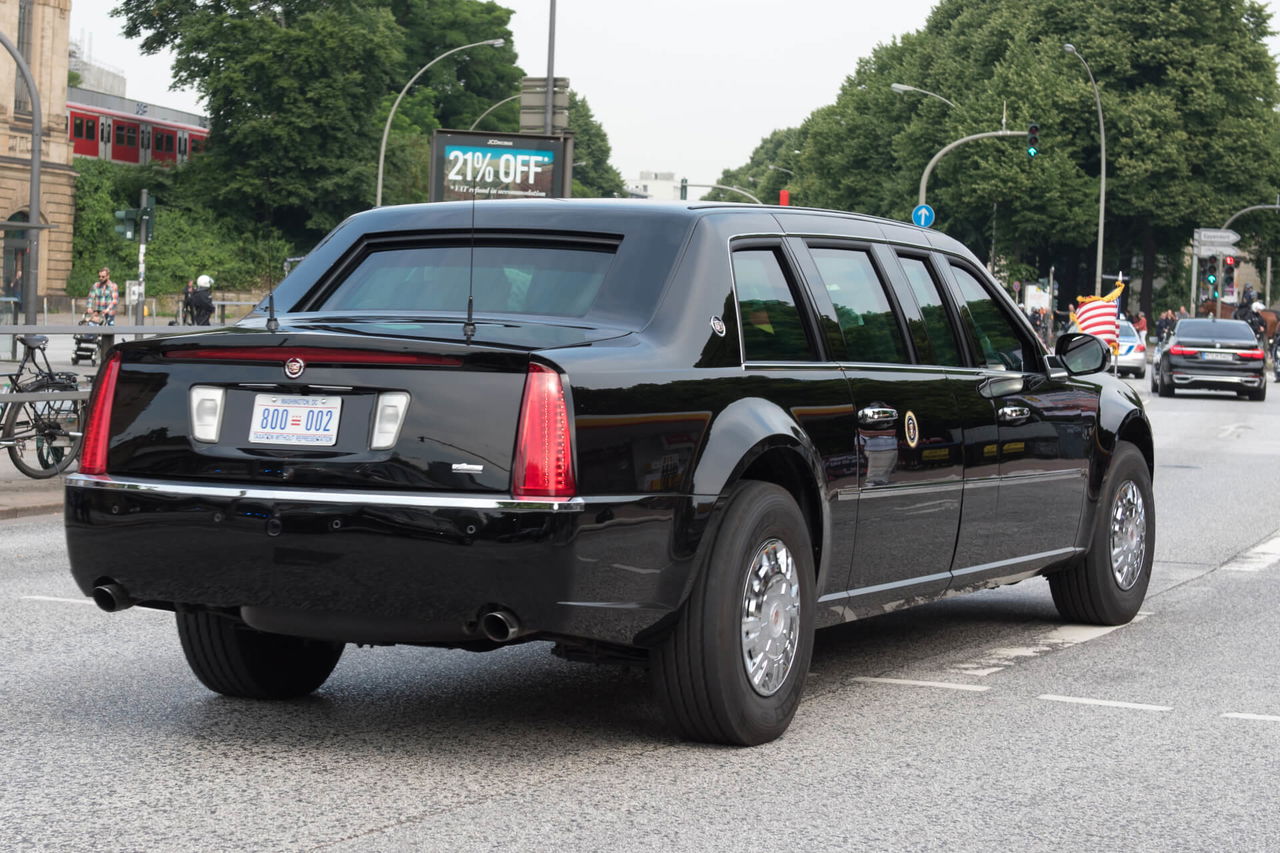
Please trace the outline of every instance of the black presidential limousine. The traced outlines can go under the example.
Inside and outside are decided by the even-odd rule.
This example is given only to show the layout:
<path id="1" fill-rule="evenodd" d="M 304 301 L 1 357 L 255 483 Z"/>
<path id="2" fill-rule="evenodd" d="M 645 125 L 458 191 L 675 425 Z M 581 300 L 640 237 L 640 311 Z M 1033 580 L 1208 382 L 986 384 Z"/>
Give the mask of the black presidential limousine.
<path id="1" fill-rule="evenodd" d="M 252 316 L 234 328 L 119 344 L 102 365 L 78 473 L 67 479 L 66 524 L 72 570 L 79 587 L 109 612 L 133 605 L 175 610 L 181 644 L 194 673 L 212 690 L 235 697 L 290 698 L 323 684 L 347 643 L 403 643 L 485 650 L 524 640 L 551 640 L 570 658 L 647 661 L 673 726 L 692 739 L 752 745 L 781 735 L 797 707 L 817 629 L 953 594 L 1047 574 L 1055 605 L 1067 620 L 1117 625 L 1134 617 L 1146 593 L 1154 547 L 1152 429 L 1134 392 L 1104 372 L 1108 353 L 1095 337 L 1068 334 L 1047 354 L 1022 316 L 967 249 L 939 233 L 888 220 L 819 210 L 696 203 L 524 200 L 379 208 L 352 217 L 326 237 Z"/>

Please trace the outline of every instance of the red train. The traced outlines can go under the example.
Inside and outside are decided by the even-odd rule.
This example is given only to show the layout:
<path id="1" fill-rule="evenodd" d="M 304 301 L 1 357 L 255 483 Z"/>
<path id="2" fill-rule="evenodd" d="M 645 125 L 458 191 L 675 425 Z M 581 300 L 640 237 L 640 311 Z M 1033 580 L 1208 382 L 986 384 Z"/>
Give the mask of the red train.
<path id="1" fill-rule="evenodd" d="M 151 162 L 182 162 L 203 150 L 208 134 L 205 117 L 186 112 L 74 87 L 68 87 L 67 102 L 68 130 L 75 155 L 110 160 L 114 162 L 136 164 Z"/>

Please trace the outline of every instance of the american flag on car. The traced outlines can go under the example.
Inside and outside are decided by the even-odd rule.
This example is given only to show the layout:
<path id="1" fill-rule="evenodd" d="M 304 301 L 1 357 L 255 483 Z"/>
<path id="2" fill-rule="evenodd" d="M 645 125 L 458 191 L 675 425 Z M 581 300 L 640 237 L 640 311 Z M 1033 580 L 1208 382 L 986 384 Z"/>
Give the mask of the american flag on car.
<path id="1" fill-rule="evenodd" d="M 1080 331 L 1095 335 L 1114 347 L 1118 342 L 1118 302 L 1093 297 L 1077 306 L 1074 314 L 1074 319 Z"/>

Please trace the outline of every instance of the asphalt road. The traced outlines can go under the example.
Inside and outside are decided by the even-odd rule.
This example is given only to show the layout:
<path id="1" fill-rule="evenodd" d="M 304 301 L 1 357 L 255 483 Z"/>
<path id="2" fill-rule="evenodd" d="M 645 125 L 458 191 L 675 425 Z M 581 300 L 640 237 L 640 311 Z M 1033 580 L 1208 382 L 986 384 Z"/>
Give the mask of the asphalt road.
<path id="1" fill-rule="evenodd" d="M 68 574 L 59 517 L 0 521 L 0 845 L 6 849 L 107 850 L 276 849 L 397 850 L 912 849 L 981 850 L 1277 850 L 1280 839 L 1280 619 L 1280 497 L 1280 394 L 1255 404 L 1217 394 L 1149 400 L 1156 436 L 1157 562 L 1148 601 L 1138 621 L 1114 631 L 1061 625 L 1042 579 L 820 632 L 805 701 L 785 738 L 750 750 L 686 744 L 667 734 L 641 670 L 566 663 L 538 642 L 489 654 L 407 648 L 349 649 L 331 680 L 315 697 L 282 705 L 232 700 L 208 694 L 187 671 L 169 615 L 138 609 L 108 616 L 80 600 Z"/>

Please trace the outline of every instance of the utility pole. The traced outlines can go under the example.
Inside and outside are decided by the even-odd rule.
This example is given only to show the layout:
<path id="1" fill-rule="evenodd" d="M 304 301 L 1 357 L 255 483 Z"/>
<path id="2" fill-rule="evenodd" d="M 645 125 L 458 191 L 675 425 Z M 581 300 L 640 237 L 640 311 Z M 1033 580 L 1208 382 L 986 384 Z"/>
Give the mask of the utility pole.
<path id="1" fill-rule="evenodd" d="M 149 196 L 148 189 L 141 189 L 140 200 L 138 234 L 139 241 L 138 260 L 138 298 L 135 307 L 135 324 L 144 325 L 144 312 L 146 288 L 145 267 L 145 257 L 148 232 L 154 212 L 149 205 Z"/>

